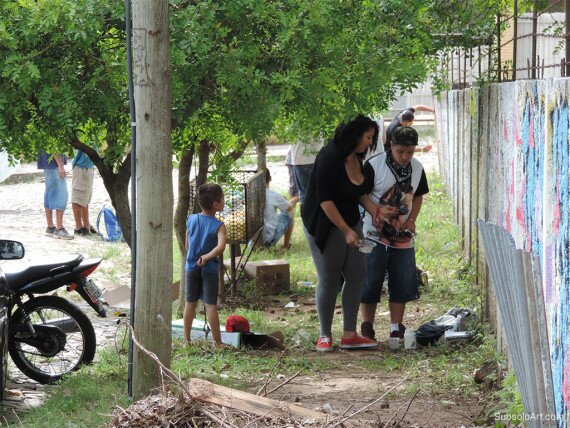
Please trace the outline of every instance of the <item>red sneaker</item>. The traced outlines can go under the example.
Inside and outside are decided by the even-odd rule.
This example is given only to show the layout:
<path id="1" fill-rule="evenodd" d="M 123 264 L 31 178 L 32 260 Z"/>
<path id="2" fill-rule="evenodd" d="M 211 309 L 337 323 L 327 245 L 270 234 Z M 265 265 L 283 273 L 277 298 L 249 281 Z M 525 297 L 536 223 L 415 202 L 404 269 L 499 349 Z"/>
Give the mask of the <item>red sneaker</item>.
<path id="1" fill-rule="evenodd" d="M 378 346 L 377 342 L 356 334 L 350 338 L 344 338 L 341 340 L 340 349 L 365 349 L 372 348 Z"/>
<path id="2" fill-rule="evenodd" d="M 328 352 L 332 351 L 332 338 L 328 336 L 323 336 L 318 339 L 316 347 L 316 350 L 320 352 Z"/>

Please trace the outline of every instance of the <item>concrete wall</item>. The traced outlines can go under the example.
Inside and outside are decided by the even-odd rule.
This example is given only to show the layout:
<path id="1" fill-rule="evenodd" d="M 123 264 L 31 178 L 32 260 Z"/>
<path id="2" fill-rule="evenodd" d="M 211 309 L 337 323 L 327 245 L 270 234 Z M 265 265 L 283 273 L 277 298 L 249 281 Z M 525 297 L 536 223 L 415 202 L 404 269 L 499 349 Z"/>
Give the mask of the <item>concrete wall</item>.
<path id="1" fill-rule="evenodd" d="M 476 266 L 482 290 L 484 315 L 492 322 L 498 323 L 493 295 L 488 283 L 488 275 L 476 226 L 476 219 L 481 218 L 505 227 L 515 240 L 517 247 L 536 254 L 540 258 L 542 273 L 542 290 L 544 294 L 557 414 L 563 426 L 567 426 L 570 413 L 570 281 L 570 153 L 568 99 L 570 92 L 570 78 L 535 81 L 519 81 L 444 93 L 438 102 L 436 122 L 440 168 L 450 196 L 454 200 L 456 219 L 464 239 L 464 257 Z"/>

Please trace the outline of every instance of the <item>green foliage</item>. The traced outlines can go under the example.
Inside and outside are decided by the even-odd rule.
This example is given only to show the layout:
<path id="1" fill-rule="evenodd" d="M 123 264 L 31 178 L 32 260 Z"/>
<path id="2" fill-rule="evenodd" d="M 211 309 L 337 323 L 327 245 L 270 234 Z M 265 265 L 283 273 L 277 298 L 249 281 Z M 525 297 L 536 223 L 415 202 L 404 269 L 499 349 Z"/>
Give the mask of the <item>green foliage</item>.
<path id="1" fill-rule="evenodd" d="M 125 50 L 118 14 L 122 11 L 100 0 L 46 0 L 41 2 L 29 1 L 5 1 L 0 4 L 0 65 L 1 72 L 0 89 L 0 140 L 10 154 L 28 159 L 34 158 L 37 150 L 41 148 L 51 151 L 69 152 L 69 138 L 90 120 L 100 125 L 111 120 L 126 123 L 126 115 L 120 113 L 126 102 L 124 63 Z"/>
<path id="2" fill-rule="evenodd" d="M 220 159 L 227 159 L 227 154 L 240 142 L 262 138 L 275 128 L 282 133 L 304 135 L 330 131 L 342 120 L 358 112 L 371 113 L 385 109 L 398 92 L 410 89 L 423 80 L 434 64 L 431 56 L 448 41 L 432 37 L 434 29 L 449 31 L 460 28 L 467 33 L 479 34 L 486 31 L 493 11 L 503 3 L 490 1 L 456 2 L 459 7 L 451 9 L 446 2 L 392 0 L 353 2 L 295 0 L 283 1 L 234 0 L 222 2 L 173 0 L 169 11 L 171 60 L 173 143 L 177 152 L 200 140 L 216 141 Z M 126 85 L 123 2 L 96 0 L 44 0 L 40 2 L 8 0 L 0 3 L 0 145 L 12 155 L 32 159 L 39 148 L 64 151 L 73 137 L 82 142 L 96 141 L 109 166 L 116 172 L 130 148 Z"/>
<path id="3" fill-rule="evenodd" d="M 488 411 L 491 416 L 496 419 L 495 427 L 499 428 L 503 428 L 507 426 L 504 422 L 498 420 L 497 416 L 503 416 L 504 418 L 509 420 L 509 425 L 519 426 L 522 422 L 522 415 L 524 415 L 524 407 L 522 403 L 521 397 L 517 387 L 517 382 L 515 372 L 510 371 L 502 382 L 501 389 L 494 393 L 495 399 L 494 403 Z"/>

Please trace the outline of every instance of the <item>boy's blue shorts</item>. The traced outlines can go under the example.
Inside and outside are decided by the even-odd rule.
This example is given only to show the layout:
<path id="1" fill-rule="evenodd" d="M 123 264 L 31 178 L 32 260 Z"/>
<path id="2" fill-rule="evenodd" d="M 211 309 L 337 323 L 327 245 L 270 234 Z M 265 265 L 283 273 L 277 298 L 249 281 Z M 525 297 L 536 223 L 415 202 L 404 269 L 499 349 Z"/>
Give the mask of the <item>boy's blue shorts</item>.
<path id="1" fill-rule="evenodd" d="M 185 302 L 195 302 L 201 299 L 206 304 L 213 305 L 217 305 L 218 287 L 218 272 L 205 272 L 202 268 L 190 271 L 186 271 Z"/>
<path id="2" fill-rule="evenodd" d="M 44 169 L 45 182 L 44 207 L 51 210 L 59 210 L 64 211 L 66 208 L 68 200 L 68 192 L 66 179 L 60 177 L 58 169 Z"/>
<path id="3" fill-rule="evenodd" d="M 389 247 L 380 243 L 366 256 L 367 270 L 367 277 L 362 292 L 361 303 L 379 303 L 384 280 L 387 272 L 388 274 L 388 301 L 396 303 L 404 303 L 419 299 L 419 287 L 416 273 L 415 254 L 415 248 L 410 248 L 400 249 Z"/>

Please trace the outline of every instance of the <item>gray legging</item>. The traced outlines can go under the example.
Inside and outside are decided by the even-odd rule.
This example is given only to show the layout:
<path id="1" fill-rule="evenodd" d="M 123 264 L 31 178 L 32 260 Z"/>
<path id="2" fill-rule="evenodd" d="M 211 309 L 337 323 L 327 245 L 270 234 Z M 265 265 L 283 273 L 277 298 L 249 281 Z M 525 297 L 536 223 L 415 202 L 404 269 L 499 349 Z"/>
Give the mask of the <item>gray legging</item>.
<path id="1" fill-rule="evenodd" d="M 353 248 L 348 246 L 342 233 L 337 227 L 332 226 L 327 239 L 323 253 L 318 248 L 312 235 L 304 228 L 304 231 L 318 275 L 318 283 L 316 291 L 316 302 L 320 324 L 320 336 L 331 336 L 332 324 L 337 295 L 342 274 L 345 281 L 342 292 L 343 325 L 344 331 L 355 331 L 362 289 L 366 276 L 366 255 Z M 362 237 L 362 225 L 358 224 L 352 229 Z"/>

